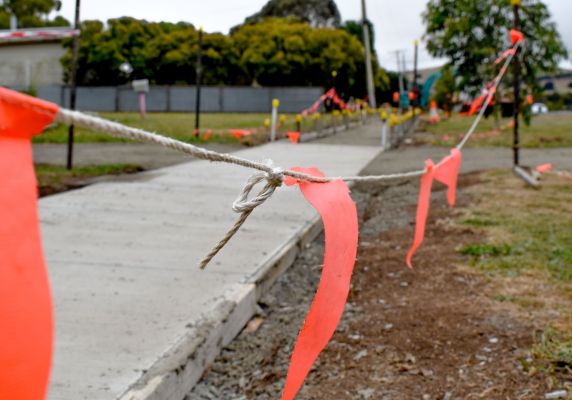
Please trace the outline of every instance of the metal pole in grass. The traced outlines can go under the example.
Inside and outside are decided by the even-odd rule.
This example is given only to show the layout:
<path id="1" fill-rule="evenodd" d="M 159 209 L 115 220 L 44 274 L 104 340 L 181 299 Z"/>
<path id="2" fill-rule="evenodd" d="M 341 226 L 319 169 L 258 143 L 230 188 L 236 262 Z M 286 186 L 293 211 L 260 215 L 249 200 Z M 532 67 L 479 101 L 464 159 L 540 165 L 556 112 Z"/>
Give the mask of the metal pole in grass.
<path id="1" fill-rule="evenodd" d="M 76 0 L 74 28 L 76 31 L 73 38 L 71 74 L 70 81 L 71 85 L 70 90 L 70 103 L 69 105 L 71 110 L 75 110 L 76 106 L 77 92 L 76 94 L 78 61 L 79 43 L 80 37 L 79 33 L 80 27 L 80 0 Z M 67 156 L 66 166 L 69 171 L 73 168 L 73 156 L 74 140 L 75 128 L 73 124 L 70 124 L 68 131 Z"/>
<path id="2" fill-rule="evenodd" d="M 197 52 L 196 73 L 196 90 L 195 129 L 195 136 L 198 137 L 200 133 L 200 120 L 201 98 L 202 60 L 203 33 L 203 29 L 200 26 L 198 33 L 198 48 Z"/>
<path id="3" fill-rule="evenodd" d="M 415 39 L 414 44 L 414 57 L 413 88 L 412 90 L 414 94 L 412 101 L 413 117 L 413 125 L 415 125 L 416 119 L 416 115 L 415 111 L 419 103 L 419 92 L 420 92 L 418 84 L 418 55 L 419 41 Z"/>
<path id="4" fill-rule="evenodd" d="M 366 64 L 366 78 L 368 94 L 369 103 L 370 107 L 374 109 L 377 108 L 377 104 L 376 100 L 374 83 L 372 62 L 371 51 L 371 47 L 369 26 L 369 22 L 367 18 L 366 4 L 366 0 L 361 0 L 362 12 L 362 21 L 364 41 Z"/>
<path id="5" fill-rule="evenodd" d="M 519 57 L 517 52 L 514 58 L 513 66 L 514 104 L 514 111 L 513 115 L 514 121 L 513 147 L 514 159 L 514 166 L 519 166 L 520 162 L 519 151 L 520 144 L 519 131 L 520 98 L 520 84 L 521 66 Z M 513 6 L 514 18 L 514 29 L 518 31 L 520 28 L 520 18 L 519 11 L 521 3 L 521 0 L 511 0 Z M 518 47 L 516 52 L 520 51 L 520 47 Z"/>

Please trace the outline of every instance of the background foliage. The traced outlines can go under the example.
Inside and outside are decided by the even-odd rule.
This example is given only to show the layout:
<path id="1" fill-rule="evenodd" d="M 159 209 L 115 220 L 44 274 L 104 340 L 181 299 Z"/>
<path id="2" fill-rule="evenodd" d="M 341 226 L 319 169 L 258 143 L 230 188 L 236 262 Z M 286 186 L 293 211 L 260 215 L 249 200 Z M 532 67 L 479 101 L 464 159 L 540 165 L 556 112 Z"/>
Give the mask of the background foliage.
<path id="1" fill-rule="evenodd" d="M 284 18 L 267 18 L 256 24 L 246 24 L 236 28 L 229 36 L 218 33 L 203 33 L 203 82 L 207 85 L 319 86 L 328 87 L 335 84 L 339 91 L 347 95 L 363 97 L 365 93 L 365 63 L 364 48 L 357 35 L 340 28 L 315 27 L 294 17 Z M 186 23 L 154 23 L 130 18 L 110 19 L 105 26 L 101 21 L 84 21 L 82 28 L 79 62 L 78 79 L 79 85 L 117 85 L 126 83 L 132 79 L 148 78 L 152 83 L 160 85 L 185 84 L 194 84 L 196 80 L 195 66 L 198 48 L 198 31 L 193 25 Z M 387 74 L 375 64 L 376 87 L 382 89 L 388 85 Z M 67 81 L 71 59 L 71 41 L 66 44 L 70 49 L 62 61 L 65 67 Z M 129 62 L 134 70 L 131 76 L 122 75 L 118 67 L 125 62 Z M 338 72 L 335 79 L 332 74 L 334 70 Z"/>
<path id="2" fill-rule="evenodd" d="M 446 57 L 457 72 L 460 89 L 472 94 L 478 92 L 485 82 L 495 75 L 493 62 L 509 45 L 508 33 L 513 24 L 513 12 L 510 0 L 430 0 L 423 15 L 426 31 L 427 48 L 430 54 L 436 57 Z M 537 0 L 522 0 L 521 14 L 522 24 L 521 30 L 526 37 L 526 52 L 523 58 L 523 78 L 530 88 L 535 88 L 538 74 L 553 72 L 557 67 L 559 61 L 567 57 L 567 51 L 545 4 Z"/>
<path id="3" fill-rule="evenodd" d="M 23 28 L 48 27 L 55 26 L 70 26 L 70 22 L 61 16 L 57 16 L 53 19 L 49 19 L 49 14 L 53 11 L 58 11 L 61 7 L 61 0 L 4 0 L 0 5 L 0 29 L 6 29 L 10 28 L 10 15 L 13 14 L 18 18 L 18 27 Z"/>

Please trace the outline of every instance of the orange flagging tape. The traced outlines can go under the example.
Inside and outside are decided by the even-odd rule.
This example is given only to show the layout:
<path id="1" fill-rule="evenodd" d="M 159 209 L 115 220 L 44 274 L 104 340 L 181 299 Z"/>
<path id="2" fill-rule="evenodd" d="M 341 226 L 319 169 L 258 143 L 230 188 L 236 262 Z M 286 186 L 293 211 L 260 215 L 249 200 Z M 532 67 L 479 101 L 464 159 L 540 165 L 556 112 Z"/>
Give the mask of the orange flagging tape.
<path id="1" fill-rule="evenodd" d="M 551 163 L 547 163 L 545 164 L 539 165 L 536 167 L 536 171 L 540 173 L 544 173 L 549 172 L 553 170 L 553 164 Z"/>
<path id="2" fill-rule="evenodd" d="M 507 50 L 500 56 L 500 57 L 496 59 L 494 64 L 497 65 L 499 64 L 507 58 L 512 55 L 512 56 L 516 55 L 516 48 L 511 48 Z"/>
<path id="3" fill-rule="evenodd" d="M 426 224 L 430 206 L 430 199 L 432 184 L 434 179 L 448 186 L 448 192 L 447 196 L 448 202 L 451 206 L 455 206 L 457 185 L 462 159 L 462 155 L 460 150 L 456 149 L 452 149 L 451 154 L 443 159 L 436 167 L 431 159 L 426 161 L 426 166 L 427 172 L 422 176 L 421 181 L 416 218 L 416 225 L 413 244 L 408 253 L 406 259 L 407 266 L 412 270 L 412 258 L 414 254 L 421 245 L 424 239 Z"/>
<path id="4" fill-rule="evenodd" d="M 45 398 L 51 364 L 53 341 L 53 325 L 52 306 L 48 278 L 42 251 L 37 206 L 37 193 L 30 138 L 39 133 L 56 118 L 58 109 L 56 105 L 14 92 L 0 87 L 0 266 L 1 270 L 0 287 L 0 363 L 2 370 L 0 377 L 0 399 L 37 400 Z"/>
<path id="5" fill-rule="evenodd" d="M 293 144 L 298 144 L 301 134 L 300 132 L 287 132 L 287 134 L 290 140 Z"/>
<path id="6" fill-rule="evenodd" d="M 304 196 L 319 213 L 323 221 L 325 233 L 325 253 L 321 279 L 312 305 L 301 330 L 293 352 L 284 390 L 281 400 L 291 400 L 297 394 L 317 357 L 332 337 L 341 318 L 350 288 L 350 283 L 357 253 L 358 237 L 358 223 L 356 207 L 349 194 L 349 189 L 346 183 L 340 180 L 336 180 L 326 183 L 298 182 L 299 186 Z M 314 168 L 307 169 L 295 168 L 293 170 L 321 177 L 325 176 L 320 171 Z M 294 179 L 286 177 L 286 185 L 292 185 L 296 183 Z"/>
<path id="7" fill-rule="evenodd" d="M 523 33 L 517 30 L 513 29 L 509 32 L 511 43 L 513 46 L 518 43 L 524 43 L 525 40 L 524 37 Z"/>
<path id="8" fill-rule="evenodd" d="M 430 160 L 426 160 L 426 173 L 422 176 L 421 180 L 416 218 L 416 226 L 413 244 L 407 255 L 406 260 L 407 266 L 411 269 L 413 269 L 412 264 L 412 258 L 414 254 L 424 240 L 425 228 L 428 215 L 431 189 L 432 188 L 434 163 Z"/>

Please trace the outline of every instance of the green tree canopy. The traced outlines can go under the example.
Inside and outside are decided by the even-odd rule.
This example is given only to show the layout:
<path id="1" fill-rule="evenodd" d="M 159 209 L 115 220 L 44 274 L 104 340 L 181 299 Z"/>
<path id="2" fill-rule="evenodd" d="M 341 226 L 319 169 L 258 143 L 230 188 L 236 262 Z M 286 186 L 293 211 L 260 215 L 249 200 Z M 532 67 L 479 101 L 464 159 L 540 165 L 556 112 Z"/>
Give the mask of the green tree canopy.
<path id="1" fill-rule="evenodd" d="M 513 25 L 511 0 L 430 0 L 423 15 L 426 27 L 427 48 L 430 54 L 436 57 L 447 57 L 460 77 L 460 88 L 470 93 L 475 93 L 480 89 L 484 82 L 490 80 L 494 74 L 492 64 L 497 56 L 509 46 L 508 33 Z M 523 78 L 529 87 L 535 87 L 538 73 L 550 72 L 556 69 L 559 61 L 568 56 L 567 52 L 554 23 L 545 4 L 537 0 L 523 0 L 521 9 L 522 31 L 526 37 L 526 48 L 523 58 Z"/>
<path id="2" fill-rule="evenodd" d="M 257 13 L 245 19 L 245 24 L 250 24 L 259 22 L 268 17 L 279 17 L 283 18 L 290 17 L 296 17 L 302 21 L 306 22 L 315 27 L 336 27 L 341 25 L 341 16 L 338 8 L 334 0 L 269 0 L 267 4 Z"/>
<path id="3" fill-rule="evenodd" d="M 287 19 L 269 18 L 257 24 L 244 25 L 229 35 L 217 33 L 204 33 L 203 43 L 203 82 L 207 85 L 247 85 L 258 84 L 266 86 L 319 86 L 328 87 L 334 84 L 333 71 L 337 71 L 335 83 L 339 90 L 347 95 L 363 97 L 365 93 L 365 70 L 364 49 L 357 37 L 342 29 L 332 28 L 315 28 L 294 18 Z M 98 21 L 85 21 L 82 26 L 78 70 L 78 81 L 80 85 L 115 85 L 127 83 L 131 79 L 148 78 L 153 84 L 194 84 L 196 80 L 195 66 L 198 48 L 198 32 L 192 24 L 153 23 L 129 18 L 110 19 L 106 26 Z M 377 87 L 382 89 L 388 81 L 384 71 L 375 65 Z M 128 77 L 120 72 L 120 65 L 126 62 L 132 65 L 133 73 Z M 63 60 L 68 81 L 71 53 L 70 49 Z M 66 45 L 71 48 L 71 39 Z"/>
<path id="4" fill-rule="evenodd" d="M 4 0 L 0 6 L 0 29 L 8 29 L 10 26 L 10 15 L 15 15 L 18 20 L 18 26 L 22 28 L 47 27 L 52 26 L 70 26 L 70 22 L 61 16 L 57 16 L 52 20 L 49 19 L 49 14 L 54 11 L 59 11 L 61 7 L 61 0 Z"/>

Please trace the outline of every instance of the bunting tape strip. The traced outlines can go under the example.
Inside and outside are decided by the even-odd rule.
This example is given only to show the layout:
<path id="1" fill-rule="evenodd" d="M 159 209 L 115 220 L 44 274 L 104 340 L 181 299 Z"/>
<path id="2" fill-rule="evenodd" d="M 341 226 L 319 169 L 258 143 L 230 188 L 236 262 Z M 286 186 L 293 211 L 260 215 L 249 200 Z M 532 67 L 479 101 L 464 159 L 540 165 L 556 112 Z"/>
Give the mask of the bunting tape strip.
<path id="1" fill-rule="evenodd" d="M 52 305 L 47 273 L 42 251 L 37 204 L 37 193 L 30 138 L 39 133 L 54 120 L 59 108 L 53 104 L 15 94 L 16 98 L 26 101 L 28 108 L 4 102 L 0 104 L 0 189 L 0 268 L 2 272 L 0 279 L 0 320 L 2 325 L 0 329 L 0 363 L 2 370 L 0 377 L 0 399 L 36 400 L 45 398 L 52 356 L 53 326 Z"/>
<path id="2" fill-rule="evenodd" d="M 350 196 L 347 184 L 339 180 L 323 184 L 304 182 L 298 182 L 301 191 L 306 199 L 319 213 L 323 221 L 325 234 L 325 252 L 321 278 L 318 289 L 311 307 L 300 333 L 293 352 L 284 390 L 281 400 L 292 400 L 299 390 L 316 359 L 333 335 L 341 318 L 349 292 L 351 278 L 357 254 L 358 236 L 358 223 L 356 206 Z M 323 176 L 322 172 L 314 168 L 306 169 L 294 168 L 294 170 L 303 171 L 314 176 Z M 290 186 L 296 184 L 295 180 L 288 178 L 285 183 Z"/>

